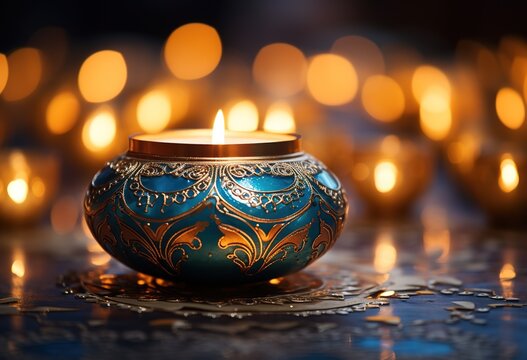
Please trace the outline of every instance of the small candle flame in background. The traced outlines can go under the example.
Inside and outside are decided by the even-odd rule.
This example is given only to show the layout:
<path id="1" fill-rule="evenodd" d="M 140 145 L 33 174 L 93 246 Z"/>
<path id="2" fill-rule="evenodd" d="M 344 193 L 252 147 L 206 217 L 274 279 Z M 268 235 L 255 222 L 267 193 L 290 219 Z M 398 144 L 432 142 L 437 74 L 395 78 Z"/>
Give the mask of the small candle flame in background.
<path id="1" fill-rule="evenodd" d="M 106 149 L 112 144 L 116 136 L 117 128 L 116 119 L 113 110 L 109 107 L 103 106 L 91 114 L 82 129 L 82 141 L 86 148 L 92 152 L 96 153 Z"/>
<path id="2" fill-rule="evenodd" d="M 28 184 L 26 178 L 16 178 L 8 183 L 7 188 L 7 192 L 12 201 L 17 204 L 21 204 L 25 202 L 27 198 L 28 192 Z"/>
<path id="3" fill-rule="evenodd" d="M 25 266 L 24 261 L 20 258 L 18 257 L 17 259 L 13 261 L 11 268 L 11 270 L 12 274 L 20 278 L 23 278 L 25 274 Z"/>
<path id="4" fill-rule="evenodd" d="M 11 154 L 9 158 L 9 162 L 10 166 L 14 173 L 13 178 L 7 185 L 7 195 L 14 203 L 19 205 L 24 203 L 28 196 L 29 190 L 28 177 L 29 167 L 26 160 L 24 154 L 18 151 L 16 151 Z"/>
<path id="5" fill-rule="evenodd" d="M 381 161 L 377 163 L 374 169 L 374 184 L 377 191 L 381 193 L 388 193 L 392 191 L 395 187 L 397 183 L 398 177 L 398 170 L 395 164 L 391 161 Z"/>
<path id="6" fill-rule="evenodd" d="M 258 110 L 255 104 L 251 100 L 245 99 L 237 102 L 229 109 L 227 117 L 227 129 L 234 131 L 248 131 L 248 132 L 257 130 L 259 121 L 259 117 Z"/>
<path id="7" fill-rule="evenodd" d="M 288 103 L 282 101 L 276 102 L 270 105 L 266 114 L 263 127 L 265 131 L 276 133 L 293 133 L 296 131 L 296 127 L 292 109 Z"/>
<path id="8" fill-rule="evenodd" d="M 224 144 L 225 142 L 225 121 L 223 113 L 224 112 L 220 109 L 217 113 L 214 122 L 212 132 L 212 144 Z"/>
<path id="9" fill-rule="evenodd" d="M 519 176 L 516 164 L 510 154 L 503 154 L 500 164 L 500 172 L 498 182 L 498 184 L 501 190 L 506 193 L 509 193 L 513 191 L 518 187 L 519 181 Z"/>

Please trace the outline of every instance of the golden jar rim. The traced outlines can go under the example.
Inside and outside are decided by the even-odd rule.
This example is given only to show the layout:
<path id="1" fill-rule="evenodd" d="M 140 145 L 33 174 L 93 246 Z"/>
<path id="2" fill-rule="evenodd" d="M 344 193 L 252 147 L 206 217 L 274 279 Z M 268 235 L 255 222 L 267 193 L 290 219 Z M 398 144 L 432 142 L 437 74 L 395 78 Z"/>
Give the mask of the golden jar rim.
<path id="1" fill-rule="evenodd" d="M 228 135 L 244 139 L 250 138 L 250 142 L 227 143 L 223 144 L 194 143 L 184 142 L 184 135 L 195 134 L 202 136 L 210 134 L 210 130 L 205 129 L 168 130 L 158 134 L 135 134 L 129 137 L 129 144 L 128 155 L 145 158 L 184 158 L 209 159 L 242 158 L 289 157 L 302 153 L 300 134 L 273 134 L 261 131 L 249 132 L 241 132 L 229 131 Z"/>

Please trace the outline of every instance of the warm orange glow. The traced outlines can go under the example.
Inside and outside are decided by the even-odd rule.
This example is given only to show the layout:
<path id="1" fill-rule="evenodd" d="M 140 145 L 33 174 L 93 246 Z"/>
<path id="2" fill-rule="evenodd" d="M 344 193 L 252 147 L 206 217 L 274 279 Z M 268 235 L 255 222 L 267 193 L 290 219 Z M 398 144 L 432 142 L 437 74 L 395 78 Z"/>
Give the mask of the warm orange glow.
<path id="1" fill-rule="evenodd" d="M 64 91 L 59 93 L 54 97 L 52 99 L 48 105 L 46 111 L 46 123 L 50 132 L 54 134 L 62 134 L 66 133 L 73 128 L 79 116 L 80 106 L 78 99 L 71 91 Z"/>
<path id="2" fill-rule="evenodd" d="M 269 283 L 273 285 L 277 285 L 280 284 L 281 280 L 282 279 L 276 278 L 269 280 Z"/>
<path id="3" fill-rule="evenodd" d="M 380 147 L 383 154 L 393 156 L 399 153 L 401 146 L 401 142 L 399 138 L 395 135 L 388 135 L 383 138 Z"/>
<path id="4" fill-rule="evenodd" d="M 16 259 L 12 262 L 11 269 L 11 273 L 20 278 L 23 278 L 25 274 L 25 265 L 23 259 Z"/>
<path id="5" fill-rule="evenodd" d="M 449 135 L 452 125 L 452 117 L 449 94 L 440 88 L 430 88 L 428 92 L 423 95 L 420 107 L 420 125 L 421 129 L 426 136 L 433 140 L 438 141 L 445 139 Z"/>
<path id="6" fill-rule="evenodd" d="M 364 37 L 355 35 L 345 36 L 336 40 L 331 49 L 331 52 L 342 56 L 349 60 L 354 65 L 361 80 L 366 78 L 372 75 L 384 73 L 385 69 L 385 64 L 382 52 L 378 46 L 372 41 Z"/>
<path id="7" fill-rule="evenodd" d="M 41 54 L 39 50 L 32 48 L 21 48 L 10 54 L 7 59 L 9 73 L 5 87 L 2 94 L 5 100 L 10 101 L 16 101 L 25 98 L 35 91 L 41 80 L 43 68 Z"/>
<path id="8" fill-rule="evenodd" d="M 91 254 L 90 259 L 91 264 L 95 265 L 96 266 L 101 266 L 106 264 L 111 260 L 111 256 L 108 254 L 104 252 L 100 252 L 102 253 Z"/>
<path id="9" fill-rule="evenodd" d="M 352 172 L 352 176 L 356 179 L 360 181 L 363 181 L 367 179 L 370 173 L 370 168 L 365 163 L 359 162 L 353 166 Z"/>
<path id="10" fill-rule="evenodd" d="M 253 74 L 256 82 L 269 92 L 278 97 L 285 97 L 293 95 L 302 90 L 305 84 L 307 67 L 307 61 L 301 50 L 291 45 L 284 43 L 275 43 L 263 47 L 258 53 L 254 61 L 253 68 Z"/>
<path id="11" fill-rule="evenodd" d="M 450 252 L 451 237 L 449 229 L 435 230 L 428 230 L 426 228 L 423 234 L 423 239 L 425 251 L 427 255 L 432 256 L 437 256 L 437 262 L 443 262 L 447 259 Z"/>
<path id="12" fill-rule="evenodd" d="M 398 174 L 398 170 L 394 163 L 390 161 L 381 161 L 375 166 L 374 171 L 374 184 L 377 191 L 381 193 L 387 193 L 391 191 L 395 188 L 397 182 Z"/>
<path id="13" fill-rule="evenodd" d="M 86 101 L 95 103 L 104 102 L 112 99 L 121 93 L 127 81 L 127 66 L 123 55 L 119 52 L 111 50 L 102 50 L 91 55 L 84 61 L 79 71 L 78 80 L 79 90 Z"/>
<path id="14" fill-rule="evenodd" d="M 454 164 L 461 165 L 467 169 L 471 168 L 475 158 L 479 154 L 481 145 L 481 141 L 478 137 L 476 133 L 472 132 L 465 132 L 459 136 L 459 139 L 455 141 L 448 145 L 447 151 L 448 159 Z"/>
<path id="15" fill-rule="evenodd" d="M 430 206 L 425 206 L 421 215 L 421 219 L 423 226 L 423 244 L 426 255 L 439 263 L 446 263 L 450 254 L 451 240 L 451 236 L 449 228 L 448 214 L 446 209 L 442 207 Z"/>
<path id="16" fill-rule="evenodd" d="M 28 189 L 28 184 L 26 178 L 16 178 L 8 183 L 7 188 L 7 193 L 9 197 L 13 202 L 17 204 L 21 204 L 25 202 L 27 198 L 29 187 Z"/>
<path id="17" fill-rule="evenodd" d="M 516 87 L 521 88 L 527 75 L 527 58 L 522 56 L 516 56 L 513 60 L 510 69 L 510 75 L 511 83 Z"/>
<path id="18" fill-rule="evenodd" d="M 500 169 L 500 173 L 498 181 L 498 185 L 503 192 L 507 193 L 511 192 L 516 189 L 519 183 L 519 175 L 516 164 L 512 158 L 511 154 L 506 154 L 501 158 Z"/>
<path id="19" fill-rule="evenodd" d="M 148 133 L 156 133 L 165 129 L 170 122 L 172 109 L 170 98 L 165 92 L 158 90 L 153 90 L 144 95 L 139 101 L 137 107 L 137 121 L 142 130 Z"/>
<path id="20" fill-rule="evenodd" d="M 418 103 L 421 103 L 425 95 L 433 88 L 438 89 L 449 98 L 451 93 L 451 88 L 449 79 L 441 70 L 435 67 L 427 65 L 423 65 L 416 69 L 412 77 L 412 92 Z"/>
<path id="21" fill-rule="evenodd" d="M 374 260 L 373 265 L 376 271 L 384 274 L 389 272 L 395 267 L 397 260 L 397 251 L 393 244 L 393 239 L 391 234 L 387 232 L 381 232 L 378 237 L 376 243 L 375 247 Z"/>
<path id="22" fill-rule="evenodd" d="M 375 119 L 386 122 L 390 122 L 400 118 L 404 111 L 405 105 L 405 100 L 403 90 L 396 81 L 389 77 L 382 75 L 374 75 L 367 79 L 362 89 L 361 100 L 366 112 Z"/>
<path id="23" fill-rule="evenodd" d="M 258 126 L 259 119 L 258 110 L 256 106 L 252 101 L 248 100 L 243 100 L 238 102 L 231 107 L 228 112 L 227 119 L 227 129 L 234 131 L 253 131 L 257 130 Z"/>
<path id="24" fill-rule="evenodd" d="M 43 181 L 40 177 L 36 176 L 31 181 L 31 191 L 35 197 L 40 198 L 44 196 L 46 191 L 46 187 Z"/>
<path id="25" fill-rule="evenodd" d="M 514 283 L 513 281 L 516 277 L 516 272 L 514 266 L 510 262 L 506 262 L 503 266 L 500 271 L 499 275 L 500 283 L 502 288 L 503 296 L 507 298 L 514 296 Z"/>
<path id="26" fill-rule="evenodd" d="M 82 132 L 82 139 L 83 143 L 88 150 L 95 152 L 102 150 L 110 146 L 116 135 L 117 126 L 115 117 L 112 110 L 105 108 L 101 108 L 93 113 L 84 124 Z"/>
<path id="27" fill-rule="evenodd" d="M 212 144 L 224 144 L 225 142 L 225 122 L 223 112 L 220 108 L 217 113 L 214 122 L 212 132 Z"/>
<path id="28" fill-rule="evenodd" d="M 264 130 L 269 132 L 280 133 L 293 133 L 296 129 L 295 122 L 292 109 L 286 102 L 274 102 L 269 108 L 266 114 L 265 120 L 263 126 Z"/>
<path id="29" fill-rule="evenodd" d="M 525 106 L 521 95 L 515 90 L 511 88 L 501 88 L 496 95 L 496 111 L 499 119 L 504 125 L 511 129 L 518 129 L 524 123 L 525 117 Z"/>
<path id="30" fill-rule="evenodd" d="M 66 234 L 71 232 L 76 229 L 77 221 L 79 216 L 80 208 L 78 200 L 70 196 L 63 196 L 56 201 L 53 205 L 51 209 L 50 219 L 52 227 L 54 231 L 60 234 Z"/>
<path id="31" fill-rule="evenodd" d="M 9 70 L 7 58 L 4 54 L 0 53 L 0 94 L 1 94 L 5 87 L 7 83 L 9 74 Z"/>
<path id="32" fill-rule="evenodd" d="M 314 57 L 309 64 L 307 74 L 307 86 L 310 93 L 321 104 L 333 106 L 343 105 L 352 101 L 357 92 L 358 84 L 357 74 L 352 64 L 342 56 L 331 54 L 322 54 Z"/>
<path id="33" fill-rule="evenodd" d="M 505 263 L 501 269 L 499 275 L 500 280 L 503 281 L 509 281 L 515 279 L 516 275 L 516 272 L 514 266 L 510 263 Z"/>
<path id="34" fill-rule="evenodd" d="M 220 38 L 216 30 L 212 27 L 208 25 L 200 23 L 189 23 L 178 28 L 168 37 L 164 50 L 164 59 L 169 69 L 176 77 L 187 80 L 198 79 L 207 76 L 216 68 L 220 61 L 222 53 L 222 46 Z"/>

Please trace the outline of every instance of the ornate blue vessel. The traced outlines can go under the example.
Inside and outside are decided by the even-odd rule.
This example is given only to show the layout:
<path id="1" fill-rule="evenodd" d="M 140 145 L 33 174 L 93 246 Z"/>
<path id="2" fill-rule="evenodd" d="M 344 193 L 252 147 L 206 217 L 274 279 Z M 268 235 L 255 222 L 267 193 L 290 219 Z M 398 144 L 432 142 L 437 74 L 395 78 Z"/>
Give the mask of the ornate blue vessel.
<path id="1" fill-rule="evenodd" d="M 319 161 L 300 151 L 298 137 L 262 147 L 254 144 L 232 145 L 217 145 L 221 150 L 203 146 L 152 141 L 139 137 L 131 137 L 128 153 L 108 163 L 93 179 L 85 198 L 85 217 L 94 236 L 105 250 L 126 265 L 140 272 L 165 279 L 195 284 L 206 283 L 231 284 L 269 280 L 300 270 L 324 254 L 334 243 L 342 229 L 347 209 L 347 202 L 339 181 Z"/>

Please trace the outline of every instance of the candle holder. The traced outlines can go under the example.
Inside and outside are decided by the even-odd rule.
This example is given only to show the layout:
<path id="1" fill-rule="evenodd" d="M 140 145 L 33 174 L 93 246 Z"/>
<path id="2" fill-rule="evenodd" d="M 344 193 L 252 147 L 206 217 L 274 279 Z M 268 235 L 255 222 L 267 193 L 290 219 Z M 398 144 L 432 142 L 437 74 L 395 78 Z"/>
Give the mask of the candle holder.
<path id="1" fill-rule="evenodd" d="M 52 155 L 14 149 L 0 152 L 0 162 L 3 166 L 0 175 L 0 221 L 8 226 L 19 226 L 37 221 L 49 207 L 50 201 L 54 196 L 57 188 L 59 179 L 59 161 Z"/>
<path id="2" fill-rule="evenodd" d="M 193 284 L 206 283 L 229 284 L 264 281 L 298 271 L 319 258 L 333 245 L 342 229 L 347 209 L 347 202 L 339 181 L 319 161 L 301 151 L 298 135 L 273 135 L 270 141 L 268 133 L 258 132 L 241 134 L 244 143 L 211 144 L 195 143 L 209 136 L 205 130 L 178 130 L 155 135 L 131 136 L 127 153 L 112 161 L 95 176 L 85 197 L 85 216 L 91 231 L 103 248 L 120 261 L 137 271 L 158 277 Z"/>
<path id="3" fill-rule="evenodd" d="M 406 140 L 401 140 L 392 134 L 380 140 L 372 141 L 365 143 L 357 143 L 352 154 L 350 177 L 352 183 L 359 196 L 365 201 L 368 211 L 374 215 L 393 216 L 399 216 L 407 211 L 417 197 L 427 188 L 433 173 L 433 156 L 430 147 L 423 143 L 417 143 Z"/>
<path id="4" fill-rule="evenodd" d="M 512 143 L 507 143 L 488 139 L 485 144 L 476 150 L 472 149 L 468 143 L 461 143 L 457 145 L 466 147 L 458 149 L 456 156 L 449 156 L 450 168 L 463 188 L 484 211 L 493 224 L 501 226 L 525 227 L 525 214 L 527 210 L 527 188 L 524 183 L 527 178 L 527 155 L 525 149 Z"/>

